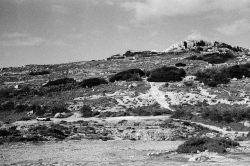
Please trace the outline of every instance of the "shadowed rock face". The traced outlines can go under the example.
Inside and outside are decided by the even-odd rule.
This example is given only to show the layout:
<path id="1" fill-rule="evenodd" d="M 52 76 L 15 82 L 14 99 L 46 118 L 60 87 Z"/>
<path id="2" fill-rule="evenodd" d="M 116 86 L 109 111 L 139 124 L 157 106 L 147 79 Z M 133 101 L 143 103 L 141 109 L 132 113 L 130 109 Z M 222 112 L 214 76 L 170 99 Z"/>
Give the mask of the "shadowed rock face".
<path id="1" fill-rule="evenodd" d="M 217 51 L 220 49 L 224 49 L 233 51 L 238 52 L 243 52 L 248 53 L 249 51 L 249 49 L 244 48 L 236 46 L 232 46 L 222 42 L 213 41 L 195 40 L 186 40 L 174 44 L 169 47 L 169 48 L 165 50 L 165 52 L 169 52 L 176 51 L 176 52 L 184 50 L 201 50 L 199 51 L 206 50 Z"/>

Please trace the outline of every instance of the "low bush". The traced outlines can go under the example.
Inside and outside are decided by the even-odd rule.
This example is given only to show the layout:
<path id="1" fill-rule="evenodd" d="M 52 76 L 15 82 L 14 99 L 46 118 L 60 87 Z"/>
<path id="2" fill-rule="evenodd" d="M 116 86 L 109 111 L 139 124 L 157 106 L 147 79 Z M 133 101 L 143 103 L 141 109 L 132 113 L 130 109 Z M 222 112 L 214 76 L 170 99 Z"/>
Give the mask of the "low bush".
<path id="1" fill-rule="evenodd" d="M 59 79 L 52 81 L 50 81 L 44 85 L 43 86 L 43 87 L 52 86 L 65 84 L 76 83 L 76 81 L 72 78 L 61 78 L 63 79 Z"/>
<path id="2" fill-rule="evenodd" d="M 223 138 L 211 138 L 205 137 L 201 138 L 199 137 L 195 137 L 188 140 L 178 147 L 176 151 L 179 153 L 197 153 L 197 151 L 203 152 L 203 151 L 207 150 L 210 152 L 224 153 L 226 152 L 226 148 L 230 148 L 232 147 L 239 146 L 239 143 L 236 142 L 229 139 Z"/>
<path id="3" fill-rule="evenodd" d="M 89 117 L 93 117 L 94 115 L 94 114 L 91 107 L 87 105 L 83 105 L 80 109 L 80 113 L 82 114 L 82 117 L 87 117 L 85 118 Z"/>
<path id="4" fill-rule="evenodd" d="M 34 112 L 37 116 L 41 116 L 45 114 L 45 113 L 48 108 L 49 107 L 45 106 L 42 107 L 38 104 L 32 104 L 30 107 L 30 109 L 34 111 Z"/>
<path id="5" fill-rule="evenodd" d="M 66 107 L 64 104 L 56 104 L 52 106 L 50 110 L 50 112 L 53 114 L 51 115 L 55 115 L 57 113 L 70 112 Z"/>
<path id="6" fill-rule="evenodd" d="M 32 134 L 36 134 L 36 135 L 38 134 L 44 136 L 49 136 L 59 139 L 65 139 L 67 137 L 62 130 L 66 130 L 67 128 L 58 124 L 59 125 L 51 125 L 51 127 L 48 127 L 44 125 L 35 126 L 31 128 L 29 128 L 29 130 Z"/>
<path id="7" fill-rule="evenodd" d="M 101 113 L 97 116 L 100 117 L 116 117 L 127 116 L 131 116 L 131 114 L 127 112 L 122 111 L 114 112 L 108 111 L 104 111 L 106 112 L 99 112 Z"/>
<path id="8" fill-rule="evenodd" d="M 247 64 L 240 65 L 236 65 L 228 67 L 217 68 L 213 68 L 202 70 L 198 70 L 195 74 L 195 75 L 200 82 L 202 82 L 207 85 L 212 87 L 216 87 L 219 84 L 226 84 L 230 82 L 230 79 L 235 78 L 241 79 L 243 76 L 248 77 L 250 77 L 250 73 L 249 68 L 250 68 L 250 64 L 246 63 Z"/>
<path id="9" fill-rule="evenodd" d="M 2 98 L 6 98 L 10 97 L 10 95 L 13 91 L 15 89 L 11 88 L 4 88 L 0 89 L 0 100 Z"/>
<path id="10" fill-rule="evenodd" d="M 18 121 L 26 121 L 31 120 L 31 117 L 24 116 L 24 117 L 19 118 Z"/>
<path id="11" fill-rule="evenodd" d="M 109 81 L 111 82 L 120 81 L 140 81 L 142 80 L 141 77 L 146 75 L 145 74 L 141 69 L 128 69 L 130 70 L 123 71 L 116 74 L 110 77 Z"/>
<path id="12" fill-rule="evenodd" d="M 6 142 L 35 142 L 42 141 L 46 141 L 48 140 L 42 137 L 43 136 L 35 135 L 30 135 L 26 137 L 24 137 L 21 135 L 17 136 L 11 136 L 6 139 Z"/>
<path id="13" fill-rule="evenodd" d="M 90 79 L 86 79 L 80 82 L 79 83 L 80 86 L 85 88 L 86 87 L 90 88 L 94 86 L 97 86 L 103 84 L 107 84 L 108 83 L 105 79 L 101 78 L 88 78 Z"/>
<path id="14" fill-rule="evenodd" d="M 183 69 L 179 69 L 175 67 L 169 67 L 163 66 L 163 67 L 155 69 L 151 71 L 149 76 L 147 80 L 150 82 L 169 82 L 171 81 L 176 82 L 181 81 L 184 76 L 185 78 L 186 73 Z"/>
<path id="15" fill-rule="evenodd" d="M 175 66 L 178 67 L 185 67 L 187 65 L 183 63 L 176 63 Z"/>
<path id="16" fill-rule="evenodd" d="M 8 101 L 1 104 L 1 110 L 4 111 L 9 111 L 13 110 L 15 106 L 14 102 L 10 101 Z"/>
<path id="17" fill-rule="evenodd" d="M 182 109 L 178 109 L 175 111 L 173 111 L 171 118 L 180 119 L 184 119 L 189 120 L 193 118 L 193 113 L 192 115 L 191 111 L 186 110 Z"/>
<path id="18" fill-rule="evenodd" d="M 0 129 L 0 137 L 6 137 L 12 134 L 12 133 L 5 129 Z"/>
<path id="19" fill-rule="evenodd" d="M 161 108 L 160 109 L 159 105 L 152 105 L 150 106 L 145 106 L 133 108 L 129 108 L 126 112 L 128 114 L 132 116 L 156 116 L 170 114 L 173 112 L 167 109 Z"/>
<path id="20" fill-rule="evenodd" d="M 20 105 L 16 105 L 15 108 L 15 112 L 18 113 L 27 111 L 31 111 L 31 107 L 30 109 L 29 105 L 25 104 L 18 104 Z"/>
<path id="21" fill-rule="evenodd" d="M 29 73 L 29 75 L 36 76 L 37 75 L 41 75 L 50 74 L 50 71 L 46 70 L 41 70 L 43 71 L 33 71 Z"/>
<path id="22" fill-rule="evenodd" d="M 234 58 L 234 55 L 232 53 L 226 52 L 228 53 L 211 53 L 203 55 L 198 56 L 196 55 L 191 56 L 186 58 L 186 59 L 191 60 L 202 60 L 209 63 L 213 64 L 217 64 L 224 63 L 230 59 Z"/>
<path id="23" fill-rule="evenodd" d="M 230 108 L 216 108 L 216 106 L 212 106 L 214 107 L 210 107 L 210 108 L 203 111 L 202 110 L 201 117 L 204 119 L 208 119 L 215 122 L 219 122 L 232 123 L 232 122 L 236 123 L 242 121 L 250 120 L 250 109 L 248 108 L 244 108 L 231 106 Z"/>
<path id="24" fill-rule="evenodd" d="M 250 73 L 249 69 L 248 64 L 244 64 L 246 65 L 238 65 L 232 66 L 227 69 L 227 72 L 230 78 L 235 78 L 240 79 L 244 76 L 246 77 L 250 77 Z"/>

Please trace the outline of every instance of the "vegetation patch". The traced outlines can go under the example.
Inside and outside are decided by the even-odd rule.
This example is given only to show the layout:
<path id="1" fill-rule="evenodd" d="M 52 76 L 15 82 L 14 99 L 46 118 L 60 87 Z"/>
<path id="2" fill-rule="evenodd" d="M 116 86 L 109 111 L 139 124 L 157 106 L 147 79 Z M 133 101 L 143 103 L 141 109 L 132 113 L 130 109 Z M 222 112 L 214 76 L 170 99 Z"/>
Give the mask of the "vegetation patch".
<path id="1" fill-rule="evenodd" d="M 161 107 L 157 104 L 156 104 L 149 106 L 145 106 L 133 108 L 130 108 L 126 111 L 129 115 L 134 116 L 157 116 L 161 115 L 172 114 L 172 111 L 168 110 L 169 109 L 159 108 Z"/>
<path id="2" fill-rule="evenodd" d="M 110 77 L 110 82 L 121 81 L 140 81 L 142 80 L 141 77 L 146 75 L 145 74 L 141 69 L 128 69 L 130 70 L 123 71 L 116 74 Z"/>
<path id="3" fill-rule="evenodd" d="M 60 78 L 62 79 L 53 80 L 55 81 L 50 81 L 44 85 L 43 86 L 43 87 L 52 86 L 66 84 L 75 83 L 76 81 L 72 78 Z"/>
<path id="4" fill-rule="evenodd" d="M 88 78 L 90 79 L 86 79 L 80 82 L 79 83 L 80 86 L 86 88 L 86 87 L 90 88 L 94 86 L 97 86 L 103 84 L 108 84 L 108 83 L 105 79 L 99 78 Z"/>
<path id="5" fill-rule="evenodd" d="M 229 59 L 233 59 L 234 57 L 233 53 L 227 52 L 225 53 L 211 53 L 198 56 L 196 55 L 191 56 L 186 58 L 186 59 L 191 60 L 202 60 L 209 63 L 214 64 L 218 64 L 227 62 Z"/>
<path id="6" fill-rule="evenodd" d="M 50 74 L 50 71 L 46 70 L 42 70 L 44 71 L 33 71 L 28 74 L 32 76 L 41 75 Z"/>
<path id="7" fill-rule="evenodd" d="M 191 111 L 183 109 L 178 109 L 172 113 L 171 118 L 178 119 L 183 119 L 188 120 L 192 119 L 194 115 L 193 115 Z"/>
<path id="8" fill-rule="evenodd" d="M 250 77 L 250 73 L 249 68 L 250 70 L 250 64 L 246 63 L 248 64 L 240 65 L 236 65 L 228 67 L 218 68 L 213 68 L 202 70 L 198 70 L 195 74 L 196 77 L 197 75 L 197 79 L 202 82 L 206 85 L 213 87 L 215 87 L 219 84 L 226 84 L 230 82 L 230 79 L 235 78 L 240 79 L 244 76 L 246 77 Z"/>
<path id="9" fill-rule="evenodd" d="M 226 148 L 230 148 L 234 147 L 239 146 L 239 143 L 236 142 L 229 139 L 223 138 L 211 138 L 205 137 L 201 138 L 199 137 L 195 137 L 188 140 L 178 147 L 176 151 L 179 153 L 197 153 L 197 151 L 198 151 L 202 152 L 207 150 L 210 152 L 224 153 L 226 152 Z"/>
<path id="10" fill-rule="evenodd" d="M 185 78 L 186 72 L 182 69 L 180 69 L 175 67 L 171 67 L 163 66 L 163 67 L 155 69 L 151 71 L 150 72 L 148 79 L 149 82 L 169 82 L 171 81 L 176 82 L 181 81 L 184 76 Z"/>

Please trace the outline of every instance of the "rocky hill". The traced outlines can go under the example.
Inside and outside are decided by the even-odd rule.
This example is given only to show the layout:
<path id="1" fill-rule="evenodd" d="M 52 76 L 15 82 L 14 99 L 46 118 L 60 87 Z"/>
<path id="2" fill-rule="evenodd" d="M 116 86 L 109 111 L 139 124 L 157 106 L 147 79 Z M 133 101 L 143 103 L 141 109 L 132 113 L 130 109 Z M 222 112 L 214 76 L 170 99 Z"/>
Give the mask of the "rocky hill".
<path id="1" fill-rule="evenodd" d="M 214 143 L 204 146 L 219 153 L 229 150 L 214 144 L 220 139 L 250 140 L 250 57 L 249 50 L 241 47 L 236 47 L 220 42 L 211 42 L 200 40 L 189 40 L 174 44 L 168 49 L 162 52 L 152 51 L 128 51 L 122 55 L 114 55 L 106 60 L 69 63 L 50 65 L 29 65 L 21 67 L 2 68 L 0 72 L 0 142 L 42 141 L 61 140 L 73 140 L 90 139 L 106 141 L 116 139 L 120 141 L 125 139 L 135 141 L 139 140 L 150 141 L 187 140 L 191 138 L 195 141 L 197 137 L 207 137 L 203 140 L 210 140 L 214 138 Z"/>
<path id="2" fill-rule="evenodd" d="M 227 52 L 225 51 L 238 52 L 247 54 L 249 53 L 249 49 L 237 46 L 232 46 L 228 44 L 221 42 L 213 41 L 195 40 L 186 40 L 174 44 L 169 47 L 169 48 L 164 51 L 167 52 L 178 52 L 186 50 L 187 51 L 195 51 L 214 52 Z"/>

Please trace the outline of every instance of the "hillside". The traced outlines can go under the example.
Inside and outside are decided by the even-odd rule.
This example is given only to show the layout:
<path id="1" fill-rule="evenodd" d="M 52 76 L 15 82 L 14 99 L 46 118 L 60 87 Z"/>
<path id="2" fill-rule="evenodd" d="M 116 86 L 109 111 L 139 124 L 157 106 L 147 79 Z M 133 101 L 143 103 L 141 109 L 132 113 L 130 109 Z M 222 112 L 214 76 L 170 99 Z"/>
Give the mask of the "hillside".
<path id="1" fill-rule="evenodd" d="M 0 142 L 13 142 L 22 140 L 29 141 L 34 139 L 38 140 L 71 139 L 87 139 L 108 140 L 117 139 L 161 141 L 166 140 L 186 140 L 190 138 L 203 137 L 211 137 L 230 138 L 234 140 L 248 140 L 250 136 L 250 53 L 246 48 L 231 46 L 221 42 L 212 42 L 200 40 L 189 40 L 174 44 L 163 52 L 151 51 L 128 51 L 122 55 L 114 55 L 105 60 L 80 62 L 50 65 L 28 65 L 21 67 L 0 68 L 0 122 L 1 132 L 6 131 L 7 138 L 0 135 Z M 54 123 L 43 122 L 39 120 L 49 120 Z M 30 139 L 25 136 L 32 135 Z M 14 135 L 18 135 L 18 140 Z"/>

